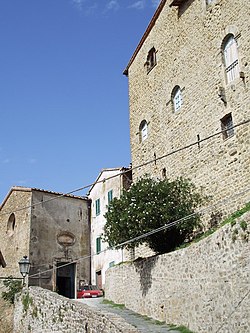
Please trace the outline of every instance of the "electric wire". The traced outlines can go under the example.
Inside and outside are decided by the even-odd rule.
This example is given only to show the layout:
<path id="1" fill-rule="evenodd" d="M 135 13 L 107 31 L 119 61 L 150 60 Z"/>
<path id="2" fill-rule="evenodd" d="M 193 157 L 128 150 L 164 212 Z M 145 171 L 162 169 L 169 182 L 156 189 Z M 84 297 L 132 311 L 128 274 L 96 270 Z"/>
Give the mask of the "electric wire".
<path id="1" fill-rule="evenodd" d="M 46 200 L 35 203 L 27 206 L 21 207 L 10 212 L 2 212 L 1 211 L 0 216 L 7 215 L 9 215 L 13 213 L 16 213 L 23 210 L 29 209 L 36 206 L 44 204 L 51 201 L 60 199 L 60 198 L 72 195 L 77 192 L 79 192 L 87 189 L 90 188 L 99 183 L 102 183 L 106 181 L 122 175 L 152 163 L 182 151 L 213 138 L 226 132 L 230 130 L 246 124 L 250 122 L 250 118 L 228 128 L 212 134 L 204 138 L 171 151 L 159 157 L 157 157 L 148 161 L 120 172 L 116 174 L 103 179 L 78 188 L 63 194 L 57 195 L 56 197 L 50 198 Z M 86 196 L 81 198 L 86 198 L 87 200 Z"/>
<path id="2" fill-rule="evenodd" d="M 210 205 L 198 210 L 195 212 L 184 217 L 174 221 L 166 224 L 158 228 L 152 230 L 146 233 L 136 237 L 130 239 L 124 242 L 118 244 L 112 247 L 108 247 L 98 253 L 96 253 L 77 258 L 77 259 L 71 261 L 71 262 L 63 264 L 58 267 L 51 268 L 47 270 L 37 273 L 29 275 L 30 278 L 61 268 L 65 267 L 74 263 L 77 263 L 83 260 L 89 259 L 100 254 L 105 252 L 109 250 L 116 250 L 127 245 L 136 241 L 139 240 L 143 239 L 161 231 L 168 229 L 182 222 L 190 219 L 194 216 L 198 214 L 203 214 L 212 209 L 213 209 L 218 206 L 230 202 L 230 201 L 243 195 L 250 191 L 250 188 L 247 188 L 247 189 L 236 194 L 230 197 L 228 197 Z"/>
<path id="3" fill-rule="evenodd" d="M 234 308 L 225 319 L 218 329 L 214 332 L 217 333 L 222 329 L 225 324 L 225 321 L 229 319 L 233 314 L 233 312 L 234 314 L 236 310 L 247 297 L 250 293 L 250 289 L 249 289 L 240 300 L 234 307 Z"/>
<path id="4" fill-rule="evenodd" d="M 155 158 L 151 160 L 134 167 L 130 169 L 125 170 L 117 174 L 115 174 L 104 179 L 97 181 L 93 183 L 77 189 L 78 190 L 73 190 L 64 194 L 60 194 L 59 196 L 55 197 L 42 201 L 40 201 L 31 205 L 23 207 L 20 207 L 20 208 L 10 212 L 4 212 L 0 213 L 0 216 L 6 215 L 10 215 L 10 214 L 37 206 L 45 203 L 48 202 L 59 199 L 68 195 L 70 195 L 75 192 L 84 189 L 94 186 L 96 184 L 105 182 L 107 180 L 112 179 L 121 175 L 129 172 L 150 163 L 154 163 L 156 161 L 154 160 L 159 160 L 175 153 L 181 150 L 187 149 L 191 146 L 197 145 L 197 141 L 195 141 L 195 142 L 189 145 L 185 146 L 182 147 L 177 150 L 172 151 L 155 159 Z M 224 129 L 223 131 L 217 132 L 201 140 L 198 141 L 200 142 L 205 141 L 222 133 L 226 131 Z M 247 120 L 239 123 L 233 126 L 232 128 L 240 126 L 250 122 L 250 119 Z M 16 235 L 27 233 L 27 231 L 23 229 L 16 233 Z"/>

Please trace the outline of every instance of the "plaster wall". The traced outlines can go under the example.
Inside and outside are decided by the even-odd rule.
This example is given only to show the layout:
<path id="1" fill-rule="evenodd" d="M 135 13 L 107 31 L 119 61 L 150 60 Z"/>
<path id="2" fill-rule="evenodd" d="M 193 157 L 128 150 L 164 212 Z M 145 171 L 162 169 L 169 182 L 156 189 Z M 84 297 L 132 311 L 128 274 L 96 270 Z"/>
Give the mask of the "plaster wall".
<path id="1" fill-rule="evenodd" d="M 63 284 L 62 288 L 66 290 L 70 289 L 72 296 L 79 286 L 80 282 L 89 283 L 90 279 L 90 240 L 89 201 L 87 198 L 72 196 L 65 196 L 55 193 L 36 189 L 17 187 L 13 187 L 8 194 L 0 209 L 0 240 L 1 250 L 6 262 L 6 266 L 1 272 L 2 277 L 12 276 L 16 278 L 21 278 L 18 262 L 24 255 L 28 255 L 31 265 L 28 284 L 35 285 L 54 290 L 58 287 L 56 266 L 60 264 L 71 263 L 72 270 L 61 272 L 61 280 Z M 67 284 L 69 280 L 67 275 L 70 275 L 70 288 Z"/>
<path id="2" fill-rule="evenodd" d="M 81 258 L 76 265 L 76 288 L 78 288 L 80 279 L 88 283 L 90 279 L 90 241 L 89 204 L 89 200 L 77 197 L 61 196 L 47 192 L 33 191 L 32 201 L 31 226 L 30 260 L 32 264 L 30 275 L 37 274 L 37 275 L 30 279 L 31 285 L 37 285 L 49 289 L 55 289 L 56 281 L 56 275 L 55 268 L 58 263 L 69 263 Z M 45 271 L 42 275 L 37 273 Z M 37 205 L 40 201 L 42 204 Z"/>
<path id="3" fill-rule="evenodd" d="M 118 250 L 107 250 L 109 244 L 102 239 L 101 240 L 101 252 L 97 254 L 96 239 L 103 236 L 106 220 L 104 216 L 107 210 L 108 202 L 108 192 L 112 191 L 113 198 L 117 197 L 119 198 L 124 188 L 128 188 L 129 184 L 130 174 L 120 175 L 124 168 L 115 168 L 113 169 L 104 169 L 100 174 L 97 180 L 98 182 L 90 189 L 89 197 L 92 201 L 91 212 L 91 252 L 92 256 L 91 267 L 91 283 L 96 285 L 101 283 L 100 287 L 105 288 L 105 272 L 110 266 L 126 260 L 128 254 L 126 251 Z M 100 199 L 100 214 L 96 214 L 96 200 Z M 97 272 L 101 273 L 101 281 L 97 282 Z"/>

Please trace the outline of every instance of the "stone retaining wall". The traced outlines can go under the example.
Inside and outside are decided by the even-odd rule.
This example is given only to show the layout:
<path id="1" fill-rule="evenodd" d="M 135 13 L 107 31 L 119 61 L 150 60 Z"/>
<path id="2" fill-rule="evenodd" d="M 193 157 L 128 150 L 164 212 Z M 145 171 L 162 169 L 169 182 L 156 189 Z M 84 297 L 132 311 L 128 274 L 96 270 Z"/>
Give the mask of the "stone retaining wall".
<path id="1" fill-rule="evenodd" d="M 121 264 L 109 269 L 106 276 L 105 297 L 113 302 L 125 304 L 126 307 L 136 312 L 164 322 L 187 326 L 196 333 L 250 333 L 250 241 L 249 237 L 250 225 L 250 211 L 241 217 L 234 226 L 228 224 L 209 237 L 187 248 L 167 254 L 137 260 L 133 262 Z M 244 227 L 240 222 L 247 221 L 248 229 L 243 231 Z"/>
<path id="2" fill-rule="evenodd" d="M 13 331 L 13 306 L 8 302 L 3 300 L 3 299 L 1 296 L 3 290 L 0 283 L 0 333 L 12 333 Z"/>
<path id="3" fill-rule="evenodd" d="M 29 289 L 25 291 L 17 297 L 15 304 L 14 323 L 14 333 L 24 333 L 28 332 L 37 333 L 76 333 L 119 333 L 123 332 L 130 333 L 139 333 L 137 329 L 127 323 L 117 315 L 104 312 L 90 307 L 75 300 L 70 300 L 53 292 L 37 287 L 29 287 Z"/>

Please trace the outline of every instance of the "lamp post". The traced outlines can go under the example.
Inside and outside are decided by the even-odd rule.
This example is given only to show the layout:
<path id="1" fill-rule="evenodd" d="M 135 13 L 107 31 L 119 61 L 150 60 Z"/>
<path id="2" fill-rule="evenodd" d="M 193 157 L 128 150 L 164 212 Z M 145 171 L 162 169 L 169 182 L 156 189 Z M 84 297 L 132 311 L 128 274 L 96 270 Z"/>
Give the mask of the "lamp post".
<path id="1" fill-rule="evenodd" d="M 29 260 L 27 256 L 24 256 L 19 262 L 19 268 L 20 272 L 23 277 L 23 284 L 25 287 L 25 278 L 29 273 L 30 268 L 30 264 Z"/>

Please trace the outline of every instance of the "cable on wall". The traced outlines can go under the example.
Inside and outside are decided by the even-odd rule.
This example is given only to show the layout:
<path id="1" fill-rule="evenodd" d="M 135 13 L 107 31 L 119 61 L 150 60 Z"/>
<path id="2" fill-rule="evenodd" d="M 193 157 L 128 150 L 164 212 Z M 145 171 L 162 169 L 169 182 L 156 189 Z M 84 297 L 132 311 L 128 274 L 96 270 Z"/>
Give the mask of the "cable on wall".
<path id="1" fill-rule="evenodd" d="M 99 183 L 102 183 L 106 181 L 122 175 L 152 163 L 182 151 L 201 143 L 213 138 L 231 129 L 233 129 L 248 123 L 250 122 L 250 118 L 246 120 L 241 122 L 231 127 L 224 130 L 222 130 L 197 141 L 179 148 L 171 151 L 161 156 L 148 161 L 133 167 L 133 166 L 127 170 L 121 172 L 112 176 L 110 176 L 102 180 L 96 181 L 90 184 L 76 189 L 71 191 L 64 194 L 59 195 L 56 197 L 52 198 L 23 207 L 20 207 L 20 208 L 10 212 L 2 212 L 1 211 L 0 216 L 7 215 L 14 213 L 40 205 L 55 200 L 59 199 L 63 197 L 69 196 L 77 192 L 85 190 Z"/>
<path id="2" fill-rule="evenodd" d="M 213 209 L 218 206 L 223 205 L 243 195 L 248 192 L 250 192 L 250 188 L 247 189 L 225 199 L 223 199 L 213 204 L 201 209 L 196 212 L 174 221 L 168 224 L 167 223 L 163 226 L 141 235 L 128 240 L 119 244 L 114 247 L 109 247 L 103 250 L 98 253 L 94 253 L 93 255 L 89 255 L 81 257 L 70 262 L 60 266 L 59 268 L 65 267 L 72 264 L 73 263 L 77 263 L 83 260 L 89 259 L 93 257 L 99 255 L 97 254 L 103 253 L 109 250 L 115 250 L 126 245 L 134 242 L 138 240 L 143 239 L 149 236 L 159 232 L 170 228 L 184 221 L 188 220 L 197 214 L 203 214 L 210 210 L 211 209 Z M 28 276 L 31 277 L 37 276 L 39 275 L 52 271 L 57 268 L 56 267 L 43 271 Z"/>

